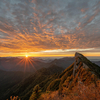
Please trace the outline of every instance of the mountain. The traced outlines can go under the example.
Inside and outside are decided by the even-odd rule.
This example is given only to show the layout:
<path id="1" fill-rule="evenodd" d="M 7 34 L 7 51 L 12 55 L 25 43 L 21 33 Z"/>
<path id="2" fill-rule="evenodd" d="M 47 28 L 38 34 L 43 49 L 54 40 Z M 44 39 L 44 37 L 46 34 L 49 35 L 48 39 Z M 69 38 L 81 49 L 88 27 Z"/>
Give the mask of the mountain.
<path id="1" fill-rule="evenodd" d="M 58 78 L 59 73 L 63 71 L 63 68 L 55 65 L 51 65 L 51 66 L 47 68 L 43 68 L 30 75 L 30 76 L 21 81 L 17 84 L 16 83 L 13 87 L 12 85 L 12 88 L 7 89 L 7 91 L 6 91 L 1 95 L 0 96 L 0 100 L 5 100 L 11 96 L 15 95 L 16 96 L 18 95 L 21 99 L 22 100 L 28 100 L 32 92 L 35 85 L 39 84 L 43 90 L 44 91 L 46 91 L 46 89 L 50 82 L 57 78 Z"/>
<path id="2" fill-rule="evenodd" d="M 31 72 L 35 72 L 39 69 L 43 68 L 47 68 L 54 64 L 58 66 L 63 67 L 65 70 L 66 66 L 69 66 L 74 60 L 74 58 L 69 58 L 69 57 L 58 59 L 52 60 L 54 61 L 48 62 L 44 61 L 39 58 L 30 58 L 32 57 L 24 58 L 19 58 L 15 57 L 7 58 L 4 57 L 3 59 L 1 56 L 0 61 L 0 69 L 6 71 L 16 71 Z"/>
<path id="3" fill-rule="evenodd" d="M 72 57 L 63 57 L 65 58 L 57 59 L 56 59 L 49 63 L 52 64 L 50 65 L 54 64 L 58 66 L 63 67 L 65 69 L 74 62 L 74 58 Z"/>
<path id="4" fill-rule="evenodd" d="M 2 58 L 1 56 L 0 61 L 0 68 L 1 70 L 10 71 L 17 71 L 30 72 L 35 72 L 37 70 L 42 68 L 42 65 L 44 68 L 46 64 L 45 63 L 38 60 L 39 59 L 31 58 L 19 58 L 15 57 L 7 58 Z"/>
<path id="5" fill-rule="evenodd" d="M 99 67 L 100 65 L 100 61 L 91 61 L 94 63 L 98 65 Z"/>
<path id="6" fill-rule="evenodd" d="M 88 59 L 81 54 L 80 53 L 76 53 L 75 56 L 75 61 L 59 75 L 59 78 L 52 81 L 47 88 L 48 91 L 52 91 L 48 93 L 47 92 L 43 93 L 38 100 L 81 100 L 79 99 L 84 100 L 99 100 L 100 98 L 100 67 L 97 65 L 88 60 Z"/>
<path id="7" fill-rule="evenodd" d="M 5 100 L 11 96 L 17 96 L 22 100 L 81 100 L 99 100 L 100 96 L 100 67 L 94 63 L 93 63 L 86 58 L 86 57 L 79 53 L 75 53 L 74 62 L 68 67 L 66 64 L 66 69 L 64 70 L 60 67 L 63 61 L 66 61 L 67 58 L 59 59 L 61 60 L 56 59 L 49 63 L 49 67 L 43 68 L 45 67 L 43 67 L 23 80 L 13 86 L 5 91 L 1 96 L 0 94 L 0 100 Z M 58 65 L 59 63 L 59 67 Z"/>

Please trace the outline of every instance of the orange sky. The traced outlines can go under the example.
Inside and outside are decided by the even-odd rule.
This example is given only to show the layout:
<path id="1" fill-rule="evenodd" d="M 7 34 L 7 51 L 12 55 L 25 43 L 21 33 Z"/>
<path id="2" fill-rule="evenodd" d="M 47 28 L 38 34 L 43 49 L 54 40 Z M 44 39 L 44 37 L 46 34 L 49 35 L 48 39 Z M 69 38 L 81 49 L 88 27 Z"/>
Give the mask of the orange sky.
<path id="1" fill-rule="evenodd" d="M 23 53 L 25 52 L 21 53 L 4 53 L 0 54 L 2 58 L 3 57 L 25 57 L 26 55 L 30 57 L 73 57 L 75 55 L 75 51 L 71 52 L 58 52 L 54 51 L 56 52 L 28 52 L 30 53 L 27 52 Z M 78 51 L 81 53 L 86 56 L 100 56 L 100 52 L 86 52 Z"/>

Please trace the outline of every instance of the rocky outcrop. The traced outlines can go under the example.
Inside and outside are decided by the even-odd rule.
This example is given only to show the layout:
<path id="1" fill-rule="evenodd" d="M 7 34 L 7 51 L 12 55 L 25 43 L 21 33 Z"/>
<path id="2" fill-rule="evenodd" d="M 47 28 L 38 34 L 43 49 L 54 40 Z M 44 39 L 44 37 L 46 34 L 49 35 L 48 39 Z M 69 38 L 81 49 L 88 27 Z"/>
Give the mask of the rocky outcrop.
<path id="1" fill-rule="evenodd" d="M 92 74 L 94 72 L 99 78 L 100 76 L 100 67 L 97 65 L 88 60 L 86 57 L 81 54 L 77 52 L 75 54 L 75 58 L 73 72 L 73 77 L 75 77 L 75 69 L 76 71 L 78 67 L 79 69 L 80 62 L 82 67 L 83 68 L 85 69 L 88 70 L 86 69 L 91 70 Z"/>
<path id="2" fill-rule="evenodd" d="M 92 83 L 94 83 L 96 86 L 96 81 L 99 77 L 100 73 L 100 67 L 94 64 L 86 58 L 86 57 L 79 53 L 75 53 L 75 59 L 74 63 L 64 70 L 62 74 L 60 75 L 61 77 L 61 84 L 66 84 L 66 87 L 69 89 L 71 89 L 75 86 L 80 82 L 84 84 L 84 85 L 88 85 Z"/>

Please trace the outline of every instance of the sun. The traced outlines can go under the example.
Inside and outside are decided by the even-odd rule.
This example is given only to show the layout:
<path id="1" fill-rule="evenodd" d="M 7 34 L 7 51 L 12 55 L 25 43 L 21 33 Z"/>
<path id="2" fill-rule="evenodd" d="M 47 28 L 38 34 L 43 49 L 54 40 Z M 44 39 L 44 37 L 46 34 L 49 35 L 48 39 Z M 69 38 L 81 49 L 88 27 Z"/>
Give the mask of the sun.
<path id="1" fill-rule="evenodd" d="M 26 55 L 26 59 L 28 56 L 29 55 Z"/>

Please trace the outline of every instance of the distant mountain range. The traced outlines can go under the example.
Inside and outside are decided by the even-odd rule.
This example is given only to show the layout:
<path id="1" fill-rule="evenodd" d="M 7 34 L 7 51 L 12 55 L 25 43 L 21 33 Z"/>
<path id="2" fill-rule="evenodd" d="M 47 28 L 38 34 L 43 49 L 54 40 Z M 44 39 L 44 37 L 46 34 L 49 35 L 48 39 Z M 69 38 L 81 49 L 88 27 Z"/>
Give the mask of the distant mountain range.
<path id="1" fill-rule="evenodd" d="M 64 57 L 66 58 L 52 60 L 48 61 L 45 60 L 45 61 L 39 58 L 17 58 L 11 57 L 13 58 L 0 58 L 0 69 L 6 71 L 16 71 L 31 72 L 29 71 L 34 72 L 37 70 L 42 68 L 46 68 L 52 65 L 53 64 L 57 65 L 58 66 L 65 68 L 69 66 L 74 60 L 74 58 L 70 58 Z"/>
<path id="2" fill-rule="evenodd" d="M 42 67 L 46 68 L 52 65 L 53 64 L 57 65 L 58 66 L 63 67 L 65 69 L 66 68 L 74 62 L 74 57 L 67 57 L 58 59 L 54 59 L 53 61 L 53 59 L 49 59 L 45 60 L 40 58 L 27 58 L 27 59 L 25 58 L 10 57 L 5 58 L 7 57 L 1 57 L 0 60 L 0 69 L 6 71 L 17 71 L 30 72 L 34 72 L 39 69 L 44 68 Z M 93 61 L 91 62 L 95 63 L 100 66 L 100 61 Z M 29 59 L 29 61 L 27 60 L 28 59 Z"/>
<path id="3" fill-rule="evenodd" d="M 91 61 L 94 63 L 98 65 L 99 67 L 100 65 L 100 61 Z"/>

